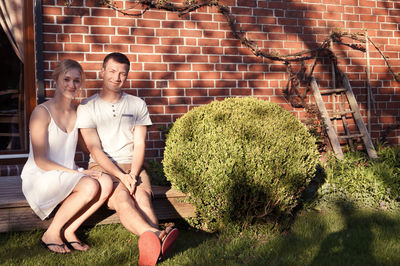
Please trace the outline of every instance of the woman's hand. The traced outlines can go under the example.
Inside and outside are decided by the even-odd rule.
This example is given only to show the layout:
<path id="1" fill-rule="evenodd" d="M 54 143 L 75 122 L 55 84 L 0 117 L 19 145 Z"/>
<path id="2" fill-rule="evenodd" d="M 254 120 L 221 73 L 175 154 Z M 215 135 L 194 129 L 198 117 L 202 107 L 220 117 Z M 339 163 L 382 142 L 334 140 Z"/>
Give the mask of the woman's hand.
<path id="1" fill-rule="evenodd" d="M 101 172 L 90 170 L 83 170 L 80 172 L 86 175 L 95 179 L 99 179 L 103 173 Z"/>

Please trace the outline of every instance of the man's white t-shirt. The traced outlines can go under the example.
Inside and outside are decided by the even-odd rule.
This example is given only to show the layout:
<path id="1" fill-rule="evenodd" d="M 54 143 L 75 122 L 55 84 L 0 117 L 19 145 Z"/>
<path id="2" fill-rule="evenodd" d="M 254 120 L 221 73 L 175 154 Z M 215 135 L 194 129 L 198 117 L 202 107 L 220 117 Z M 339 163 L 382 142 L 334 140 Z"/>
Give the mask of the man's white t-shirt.
<path id="1" fill-rule="evenodd" d="M 77 115 L 77 128 L 96 128 L 100 139 L 103 150 L 112 161 L 122 164 L 126 163 L 130 164 L 132 159 L 133 143 L 133 133 L 135 125 L 142 125 L 147 126 L 152 124 L 146 104 L 143 100 L 135 96 L 123 93 L 121 99 L 115 103 L 111 103 L 104 100 L 97 93 L 84 101 L 78 106 Z M 94 162 L 92 156 L 90 156 L 90 162 Z"/>

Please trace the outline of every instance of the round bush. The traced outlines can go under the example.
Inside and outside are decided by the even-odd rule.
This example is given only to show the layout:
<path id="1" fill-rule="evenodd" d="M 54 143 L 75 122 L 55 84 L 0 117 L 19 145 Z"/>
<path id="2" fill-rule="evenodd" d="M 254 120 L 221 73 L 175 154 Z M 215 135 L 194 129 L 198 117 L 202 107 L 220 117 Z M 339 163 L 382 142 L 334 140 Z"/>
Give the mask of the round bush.
<path id="1" fill-rule="evenodd" d="M 253 98 L 230 98 L 220 102 L 216 101 L 204 106 L 194 108 L 176 121 L 167 136 L 163 163 L 166 176 L 174 187 L 189 195 L 188 200 L 196 207 L 196 219 L 191 221 L 192 225 L 211 231 L 220 229 L 227 222 L 249 220 L 254 218 L 265 217 L 272 212 L 279 215 L 289 214 L 296 205 L 302 191 L 312 177 L 319 161 L 319 156 L 314 139 L 309 133 L 306 127 L 291 114 L 276 104 Z"/>

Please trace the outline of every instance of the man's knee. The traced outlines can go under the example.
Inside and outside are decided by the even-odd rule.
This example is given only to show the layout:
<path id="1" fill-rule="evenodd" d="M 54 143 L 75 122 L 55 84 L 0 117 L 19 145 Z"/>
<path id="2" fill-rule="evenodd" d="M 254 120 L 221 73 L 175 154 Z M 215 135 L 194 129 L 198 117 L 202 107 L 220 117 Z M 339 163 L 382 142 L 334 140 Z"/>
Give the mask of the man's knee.
<path id="1" fill-rule="evenodd" d="M 129 193 L 129 191 L 123 188 L 119 187 L 122 184 L 119 184 L 113 193 L 109 200 L 109 206 L 111 209 L 115 209 L 116 211 L 123 210 L 127 208 L 132 208 L 134 207 L 133 200 L 132 196 Z"/>

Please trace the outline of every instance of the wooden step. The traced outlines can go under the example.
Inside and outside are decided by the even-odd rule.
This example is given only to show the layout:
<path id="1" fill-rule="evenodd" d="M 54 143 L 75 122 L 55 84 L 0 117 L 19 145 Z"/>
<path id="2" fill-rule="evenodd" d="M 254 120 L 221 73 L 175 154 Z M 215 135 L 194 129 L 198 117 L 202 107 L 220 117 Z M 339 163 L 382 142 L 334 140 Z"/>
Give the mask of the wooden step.
<path id="1" fill-rule="evenodd" d="M 15 231 L 23 231 L 42 228 L 47 228 L 51 221 L 51 218 L 43 221 L 33 212 L 26 200 L 22 192 L 22 182 L 20 176 L 8 176 L 6 177 L 0 177 L 0 232 Z M 154 197 L 153 206 L 159 221 L 176 219 L 194 216 L 194 209 L 191 204 L 184 202 L 186 195 L 168 187 L 152 186 Z M 91 217 L 85 223 L 85 225 L 119 223 L 118 216 L 112 211 L 103 206 Z"/>
<path id="2" fill-rule="evenodd" d="M 351 110 L 343 110 L 345 111 L 334 112 L 330 113 L 331 120 L 336 119 L 343 119 L 342 115 L 343 116 L 345 116 L 349 114 L 353 114 L 355 112 Z"/>
<path id="3" fill-rule="evenodd" d="M 339 139 L 352 139 L 364 137 L 364 135 L 362 134 L 351 134 L 353 135 L 348 135 L 338 136 Z"/>
<path id="4" fill-rule="evenodd" d="M 320 93 L 321 95 L 328 94 L 338 93 L 345 92 L 348 90 L 344 88 L 340 88 L 338 89 L 332 89 L 320 90 Z"/>

